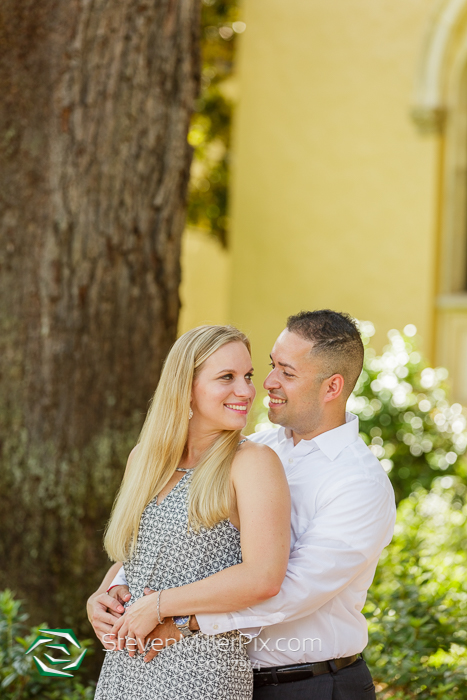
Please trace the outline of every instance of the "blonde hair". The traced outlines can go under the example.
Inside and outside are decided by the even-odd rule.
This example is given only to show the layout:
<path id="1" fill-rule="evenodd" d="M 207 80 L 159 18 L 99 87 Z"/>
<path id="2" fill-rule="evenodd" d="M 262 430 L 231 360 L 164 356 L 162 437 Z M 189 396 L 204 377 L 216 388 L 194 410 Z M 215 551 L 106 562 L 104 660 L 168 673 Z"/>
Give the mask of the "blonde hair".
<path id="1" fill-rule="evenodd" d="M 205 325 L 190 330 L 178 339 L 167 356 L 160 379 L 138 441 L 139 446 L 129 463 L 115 501 L 104 539 L 104 546 L 111 560 L 124 561 L 134 553 L 141 517 L 145 508 L 170 480 L 182 458 L 188 437 L 190 403 L 193 383 L 204 362 L 221 347 L 232 342 L 242 342 L 251 354 L 250 343 L 246 336 L 234 327 Z M 190 484 L 188 508 L 190 526 L 197 531 L 203 525 L 209 528 L 228 517 L 230 508 L 230 467 L 238 445 L 240 431 L 226 431 L 220 433 L 203 455 L 194 472 Z"/>

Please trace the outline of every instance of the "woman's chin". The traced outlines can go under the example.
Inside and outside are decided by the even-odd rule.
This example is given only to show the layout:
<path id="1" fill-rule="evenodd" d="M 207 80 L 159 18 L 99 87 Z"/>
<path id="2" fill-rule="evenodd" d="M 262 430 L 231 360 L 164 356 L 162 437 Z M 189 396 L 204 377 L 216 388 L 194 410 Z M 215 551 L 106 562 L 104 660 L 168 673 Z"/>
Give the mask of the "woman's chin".
<path id="1" fill-rule="evenodd" d="M 234 416 L 228 420 L 224 421 L 223 430 L 242 430 L 246 426 L 247 420 L 247 415 L 242 415 L 240 416 Z"/>

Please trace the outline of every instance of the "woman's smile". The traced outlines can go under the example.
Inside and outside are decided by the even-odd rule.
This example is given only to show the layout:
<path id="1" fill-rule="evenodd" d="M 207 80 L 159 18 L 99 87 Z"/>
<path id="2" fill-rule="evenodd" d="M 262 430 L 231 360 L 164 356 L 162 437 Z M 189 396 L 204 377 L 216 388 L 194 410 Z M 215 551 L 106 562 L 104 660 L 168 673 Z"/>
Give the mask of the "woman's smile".
<path id="1" fill-rule="evenodd" d="M 238 413 L 245 414 L 247 414 L 249 406 L 248 403 L 227 403 L 223 405 L 230 410 L 232 410 Z"/>

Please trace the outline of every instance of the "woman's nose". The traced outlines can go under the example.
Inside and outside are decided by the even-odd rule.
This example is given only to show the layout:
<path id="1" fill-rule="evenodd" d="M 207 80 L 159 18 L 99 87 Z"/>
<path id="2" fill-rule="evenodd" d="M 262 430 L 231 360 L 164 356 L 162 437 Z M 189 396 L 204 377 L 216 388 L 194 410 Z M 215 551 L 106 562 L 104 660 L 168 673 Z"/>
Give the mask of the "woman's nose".
<path id="1" fill-rule="evenodd" d="M 250 382 L 242 381 L 244 382 L 238 383 L 235 387 L 234 392 L 236 396 L 248 398 L 255 394 L 256 392 L 254 385 Z"/>

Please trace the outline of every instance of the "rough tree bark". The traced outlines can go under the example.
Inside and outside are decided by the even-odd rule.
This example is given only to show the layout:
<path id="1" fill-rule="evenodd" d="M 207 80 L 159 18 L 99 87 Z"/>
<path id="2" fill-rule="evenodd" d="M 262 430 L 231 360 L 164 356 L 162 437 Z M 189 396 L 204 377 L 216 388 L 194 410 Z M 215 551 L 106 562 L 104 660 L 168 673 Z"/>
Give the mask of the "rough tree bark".
<path id="1" fill-rule="evenodd" d="M 102 534 L 129 449 L 135 441 L 166 352 L 175 339 L 178 312 L 179 254 L 191 153 L 186 137 L 198 83 L 198 0 L 0 0 L 0 460 L 0 587 L 9 586 L 28 600 L 34 621 L 90 633 L 84 625 L 84 603 L 108 564 L 102 546 Z"/>

